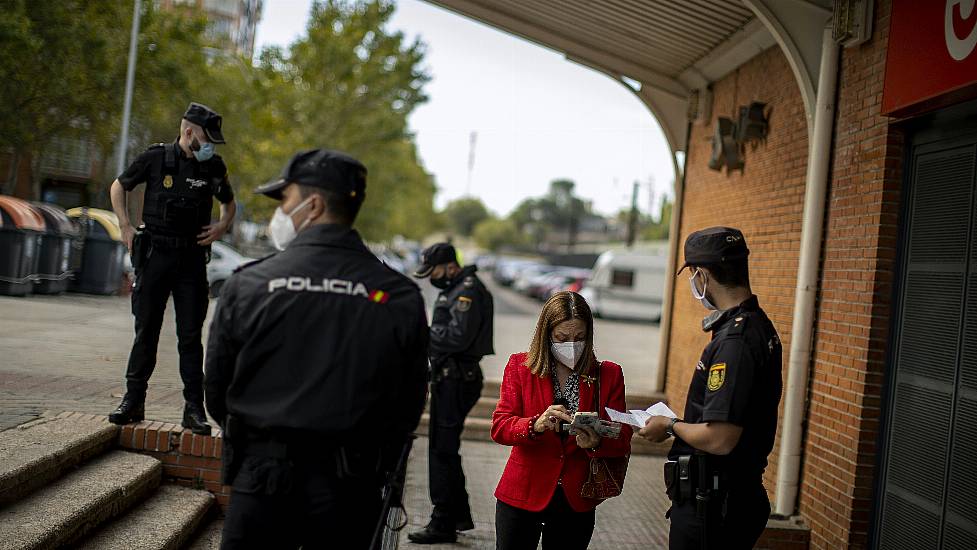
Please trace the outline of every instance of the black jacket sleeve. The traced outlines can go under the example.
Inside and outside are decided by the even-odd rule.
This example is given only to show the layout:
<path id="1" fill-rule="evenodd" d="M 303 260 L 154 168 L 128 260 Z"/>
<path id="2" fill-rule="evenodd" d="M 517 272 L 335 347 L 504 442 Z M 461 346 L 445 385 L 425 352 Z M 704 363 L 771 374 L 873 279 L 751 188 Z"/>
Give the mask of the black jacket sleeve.
<path id="1" fill-rule="evenodd" d="M 214 196 L 220 203 L 225 204 L 232 202 L 234 199 L 234 194 L 229 182 L 228 175 L 228 171 L 226 166 L 222 159 L 218 159 L 214 179 Z"/>
<path id="2" fill-rule="evenodd" d="M 137 186 L 147 181 L 152 163 L 162 155 L 162 148 L 155 147 L 142 152 L 125 170 L 121 175 L 117 178 L 126 191 L 131 191 Z"/>
<path id="3" fill-rule="evenodd" d="M 477 337 L 482 324 L 481 308 L 486 307 L 477 291 L 473 288 L 464 290 L 456 296 L 448 307 L 449 318 L 446 323 L 433 323 L 431 329 L 431 338 L 430 347 L 431 355 L 436 357 L 445 356 L 466 351 L 471 347 Z"/>
<path id="4" fill-rule="evenodd" d="M 395 416 L 399 421 L 395 429 L 401 434 L 406 434 L 414 431 L 417 427 L 424 409 L 427 395 L 428 361 L 428 350 L 429 334 L 423 300 L 418 292 L 417 299 L 416 316 L 413 322 L 412 332 L 404 366 L 403 382 L 400 391 L 396 392 L 397 402 L 394 410 L 399 411 Z"/>
<path id="5" fill-rule="evenodd" d="M 234 373 L 234 369 L 240 347 L 233 337 L 234 321 L 233 311 L 235 298 L 233 275 L 224 285 L 210 326 L 205 369 L 205 393 L 207 410 L 223 429 L 226 424 L 227 409 L 226 404 L 226 394 Z"/>
<path id="6" fill-rule="evenodd" d="M 738 338 L 728 338 L 721 342 L 706 371 L 707 378 L 706 391 L 703 403 L 703 413 L 702 420 L 706 422 L 729 422 L 743 427 L 754 382 L 756 363 L 745 340 Z"/>

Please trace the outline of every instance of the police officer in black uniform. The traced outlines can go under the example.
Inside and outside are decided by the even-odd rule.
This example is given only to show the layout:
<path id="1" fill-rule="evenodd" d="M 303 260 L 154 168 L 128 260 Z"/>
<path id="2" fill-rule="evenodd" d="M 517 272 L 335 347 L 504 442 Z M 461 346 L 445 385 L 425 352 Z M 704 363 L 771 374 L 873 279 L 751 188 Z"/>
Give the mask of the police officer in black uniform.
<path id="1" fill-rule="evenodd" d="M 481 395 L 483 377 L 479 362 L 483 356 L 493 354 L 493 297 L 476 275 L 477 267 L 473 265 L 462 268 L 458 263 L 456 249 L 450 243 L 437 243 L 422 252 L 422 264 L 414 274 L 418 278 L 430 277 L 431 284 L 441 290 L 434 307 L 430 332 L 431 394 L 429 431 L 429 491 L 434 507 L 430 521 L 424 529 L 408 534 L 412 542 L 423 544 L 455 542 L 456 532 L 474 529 L 459 448 L 465 418 Z"/>
<path id="2" fill-rule="evenodd" d="M 675 439 L 665 467 L 665 482 L 671 503 L 669 549 L 751 549 L 766 527 L 770 506 L 761 478 L 774 443 L 782 385 L 782 348 L 777 332 L 752 293 L 749 280 L 748 249 L 742 233 L 738 229 L 715 227 L 691 233 L 685 244 L 685 268 L 691 268 L 692 295 L 713 312 L 704 319 L 702 329 L 712 335 L 692 375 L 683 419 L 652 417 L 638 434 L 658 443 L 674 435 Z"/>
<path id="3" fill-rule="evenodd" d="M 223 481 L 233 488 L 224 526 L 222 548 L 368 548 L 380 515 L 382 476 L 398 458 L 409 433 L 416 428 L 425 405 L 428 337 L 423 299 L 416 284 L 383 264 L 370 252 L 352 226 L 365 197 L 366 169 L 355 159 L 335 151 L 318 149 L 295 154 L 280 178 L 255 190 L 281 201 L 269 228 L 272 239 L 282 252 L 242 268 L 225 282 L 210 331 L 206 369 L 207 409 L 224 429 Z"/>
<path id="4" fill-rule="evenodd" d="M 119 220 L 124 241 L 130 252 L 135 274 L 131 300 L 135 323 L 135 336 L 126 371 L 126 393 L 119 407 L 108 416 L 112 423 L 125 424 L 142 420 L 148 383 L 155 367 L 158 343 L 166 304 L 172 293 L 175 310 L 180 373 L 184 386 L 185 407 L 182 425 L 199 434 L 211 434 L 204 411 L 202 327 L 207 313 L 209 288 L 206 273 L 210 245 L 228 230 L 236 211 L 233 192 L 228 182 L 226 166 L 220 156 L 214 153 L 215 145 L 225 143 L 221 128 L 222 117 L 204 105 L 192 102 L 183 116 L 179 138 L 171 143 L 154 145 L 140 155 L 111 186 L 112 206 Z M 128 196 L 142 182 L 146 182 L 143 217 L 146 226 L 137 232 L 130 221 L 127 206 Z M 214 197 L 221 203 L 219 222 L 210 223 Z"/>

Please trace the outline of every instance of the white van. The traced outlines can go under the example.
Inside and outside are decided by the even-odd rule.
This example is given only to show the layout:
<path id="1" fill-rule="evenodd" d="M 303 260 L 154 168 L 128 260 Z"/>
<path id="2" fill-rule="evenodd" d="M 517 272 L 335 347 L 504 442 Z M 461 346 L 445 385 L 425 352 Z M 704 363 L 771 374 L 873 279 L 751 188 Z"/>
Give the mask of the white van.
<path id="1" fill-rule="evenodd" d="M 580 293 L 590 305 L 594 315 L 606 318 L 659 322 L 662 314 L 662 304 L 668 257 L 644 251 L 612 250 L 601 254 L 595 263 L 591 277 L 584 285 Z"/>

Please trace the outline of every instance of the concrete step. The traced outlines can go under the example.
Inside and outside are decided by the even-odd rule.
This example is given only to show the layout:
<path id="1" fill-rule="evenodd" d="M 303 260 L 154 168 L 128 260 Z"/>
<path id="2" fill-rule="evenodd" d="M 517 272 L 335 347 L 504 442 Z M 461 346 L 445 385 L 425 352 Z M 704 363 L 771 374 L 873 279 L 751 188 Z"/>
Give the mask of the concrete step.
<path id="1" fill-rule="evenodd" d="M 491 435 L 491 427 L 492 423 L 490 419 L 468 416 L 465 421 L 465 426 L 462 436 L 463 440 L 492 442 Z M 636 435 L 634 435 L 631 442 L 632 454 L 640 455 L 666 456 L 671 446 L 670 440 L 660 444 L 654 444 Z M 425 413 L 422 417 L 416 432 L 419 435 L 429 435 L 428 429 L 429 415 Z"/>
<path id="2" fill-rule="evenodd" d="M 479 399 L 468 416 L 478 418 L 491 419 L 497 405 L 499 398 L 497 393 L 494 397 L 482 396 Z"/>
<path id="3" fill-rule="evenodd" d="M 126 511 L 152 493 L 159 486 L 162 470 L 161 463 L 153 457 L 120 451 L 112 451 L 87 463 L 27 497 L 0 510 L 0 549 L 29 549 L 56 548 L 72 544 L 90 533 L 100 525 Z"/>
<path id="4" fill-rule="evenodd" d="M 4 506 L 20 499 L 56 479 L 75 466 L 110 449 L 116 439 L 119 428 L 104 421 L 96 421 L 73 418 L 69 414 L 58 417 L 43 418 L 0 432 L 0 506 Z"/>
<path id="5" fill-rule="evenodd" d="M 223 525 L 223 519 L 217 519 L 207 524 L 201 531 L 191 545 L 186 550 L 219 550 L 221 542 L 221 536 Z"/>
<path id="6" fill-rule="evenodd" d="M 209 492 L 172 485 L 164 485 L 146 501 L 136 506 L 126 514 L 117 518 L 83 542 L 78 548 L 82 550 L 125 550 L 136 548 L 143 550 L 177 550 L 193 539 L 199 527 L 203 523 L 215 500 Z"/>

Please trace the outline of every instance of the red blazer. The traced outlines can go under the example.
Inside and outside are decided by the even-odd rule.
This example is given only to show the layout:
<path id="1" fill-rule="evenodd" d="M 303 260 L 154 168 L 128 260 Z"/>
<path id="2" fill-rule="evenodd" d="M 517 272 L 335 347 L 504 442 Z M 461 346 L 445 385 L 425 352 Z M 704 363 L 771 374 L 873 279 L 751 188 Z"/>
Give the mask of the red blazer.
<path id="1" fill-rule="evenodd" d="M 529 511 L 541 511 L 548 505 L 560 479 L 570 506 L 577 512 L 591 511 L 602 501 L 580 497 L 580 489 L 587 476 L 591 457 L 615 457 L 629 454 L 632 431 L 629 426 L 622 426 L 620 439 L 603 439 L 595 453 L 576 446 L 575 437 L 569 436 L 563 442 L 556 432 L 549 430 L 531 437 L 531 417 L 543 413 L 554 401 L 551 377 L 541 378 L 532 374 L 526 365 L 527 352 L 511 355 L 504 372 L 499 401 L 493 416 L 491 436 L 496 442 L 513 447 L 495 493 L 499 500 L 515 507 Z M 624 381 L 621 366 L 605 361 L 601 366 L 600 418 L 609 419 L 604 407 L 626 411 Z M 593 394 L 596 386 L 581 378 L 579 411 L 591 411 L 593 407 Z"/>

